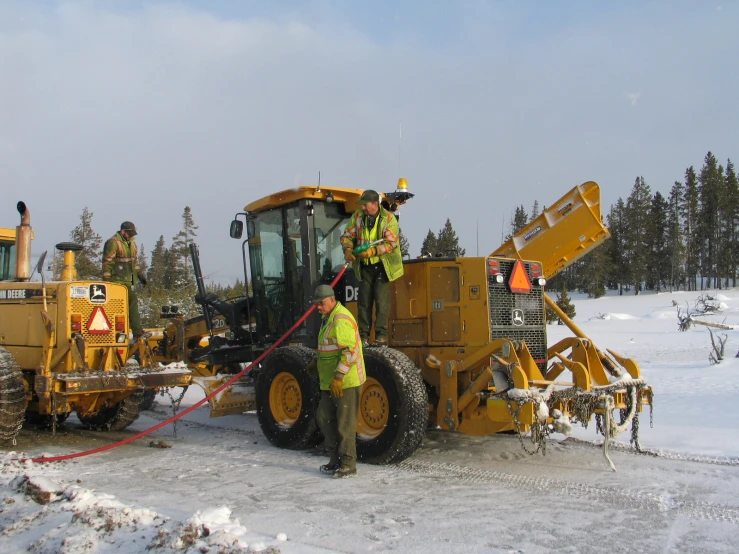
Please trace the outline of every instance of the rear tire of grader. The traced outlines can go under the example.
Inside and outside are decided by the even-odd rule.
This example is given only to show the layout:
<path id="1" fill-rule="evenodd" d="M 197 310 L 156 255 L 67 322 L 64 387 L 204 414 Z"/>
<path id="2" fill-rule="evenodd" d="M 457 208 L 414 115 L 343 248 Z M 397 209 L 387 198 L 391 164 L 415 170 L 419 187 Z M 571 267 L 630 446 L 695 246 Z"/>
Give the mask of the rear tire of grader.
<path id="1" fill-rule="evenodd" d="M 82 416 L 78 414 L 79 420 L 86 428 L 97 431 L 120 431 L 126 428 L 138 418 L 140 414 L 140 407 L 143 395 L 143 391 L 137 391 L 130 395 L 111 407 L 105 408 L 96 414 L 91 416 Z"/>
<path id="2" fill-rule="evenodd" d="M 320 389 L 317 375 L 311 375 L 306 368 L 316 357 L 315 351 L 302 346 L 279 347 L 265 359 L 257 376 L 255 389 L 258 420 L 262 431 L 271 444 L 278 447 L 298 450 L 311 447 L 322 441 L 322 436 L 318 428 L 316 416 L 320 395 Z"/>
<path id="3" fill-rule="evenodd" d="M 5 348 L 0 346 L 0 441 L 11 441 L 15 439 L 21 427 L 26 412 L 27 400 L 25 386 L 22 371 L 11 353 Z"/>
<path id="4" fill-rule="evenodd" d="M 360 460 L 374 464 L 388 464 L 400 462 L 412 454 L 420 445 L 425 435 L 428 419 L 428 400 L 426 388 L 419 370 L 405 354 L 388 347 L 370 347 L 364 350 L 364 358 L 367 375 L 367 379 L 362 389 L 358 413 L 357 434 L 357 455 Z"/>
<path id="5" fill-rule="evenodd" d="M 154 403 L 157 392 L 155 389 L 145 389 L 142 394 L 142 398 L 140 404 L 140 411 L 151 409 Z"/>
<path id="6" fill-rule="evenodd" d="M 42 429 L 52 429 L 54 425 L 53 415 L 47 414 L 42 414 L 27 412 L 25 416 L 25 421 L 32 425 Z M 56 425 L 59 426 L 63 424 L 68 417 L 69 413 L 58 413 L 56 416 Z"/>

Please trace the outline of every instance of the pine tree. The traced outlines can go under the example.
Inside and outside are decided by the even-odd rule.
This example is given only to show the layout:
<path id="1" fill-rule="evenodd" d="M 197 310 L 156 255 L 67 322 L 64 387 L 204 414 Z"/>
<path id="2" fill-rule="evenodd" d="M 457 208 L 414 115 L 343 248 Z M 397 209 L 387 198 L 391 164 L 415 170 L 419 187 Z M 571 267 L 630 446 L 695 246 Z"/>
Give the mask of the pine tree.
<path id="1" fill-rule="evenodd" d="M 576 314 L 575 307 L 572 303 L 565 286 L 562 286 L 555 302 L 558 307 L 572 320 Z M 547 310 L 547 323 L 552 323 L 556 322 L 560 325 L 565 324 L 554 311 Z"/>
<path id="2" fill-rule="evenodd" d="M 71 241 L 76 243 L 82 246 L 82 250 L 76 253 L 75 262 L 77 273 L 79 279 L 100 279 L 102 271 L 102 237 L 92 229 L 92 220 L 94 214 L 85 207 L 80 217 L 80 224 L 71 231 L 69 236 Z"/>
<path id="3" fill-rule="evenodd" d="M 604 244 L 595 248 L 582 259 L 582 264 L 579 270 L 579 290 L 588 294 L 588 298 L 598 298 L 606 294 L 606 286 L 609 276 L 612 271 L 610 255 L 607 246 L 611 239 L 608 239 Z"/>
<path id="4" fill-rule="evenodd" d="M 680 207 L 684 196 L 684 189 L 683 185 L 680 181 L 676 181 L 671 190 L 668 202 L 667 233 L 667 251 L 670 258 L 670 269 L 669 290 L 678 289 L 685 281 L 685 247 L 683 239 L 681 213 Z"/>
<path id="5" fill-rule="evenodd" d="M 146 273 L 149 284 L 153 288 L 161 289 L 166 288 L 165 283 L 167 249 L 165 246 L 163 234 L 161 235 L 156 243 L 154 248 L 151 253 L 150 265 Z"/>
<path id="6" fill-rule="evenodd" d="M 423 257 L 433 257 L 437 255 L 437 239 L 434 233 L 429 229 L 427 235 L 422 243 L 420 255 Z"/>
<path id="7" fill-rule="evenodd" d="M 646 242 L 648 247 L 646 259 L 646 285 L 648 289 L 660 291 L 669 279 L 670 271 L 670 256 L 667 246 L 668 242 L 667 237 L 668 226 L 667 222 L 669 205 L 660 192 L 656 191 L 653 197 L 649 211 L 648 222 L 646 229 Z"/>
<path id="8" fill-rule="evenodd" d="M 608 227 L 611 234 L 611 238 L 605 245 L 610 261 L 610 267 L 611 269 L 608 280 L 608 285 L 610 289 L 619 289 L 619 295 L 623 294 L 624 286 L 628 281 L 628 267 L 625 261 L 626 239 L 625 204 L 622 198 L 619 198 L 615 206 L 612 206 L 607 217 Z"/>
<path id="9" fill-rule="evenodd" d="M 399 244 L 402 258 L 404 259 L 410 256 L 409 252 L 410 248 L 409 242 L 403 233 L 401 228 L 399 231 Z"/>
<path id="10" fill-rule="evenodd" d="M 730 258 L 729 271 L 727 277 L 731 278 L 732 282 L 732 286 L 736 287 L 737 275 L 739 271 L 739 180 L 736 174 L 733 163 L 728 159 L 726 169 L 726 192 L 728 208 L 728 219 L 727 226 L 729 230 Z"/>
<path id="11" fill-rule="evenodd" d="M 536 200 L 535 200 L 533 205 L 531 214 L 529 220 L 530 221 L 532 221 L 538 217 L 540 213 L 538 201 Z"/>
<path id="12" fill-rule="evenodd" d="M 172 286 L 179 288 L 194 285 L 194 279 L 190 269 L 190 258 L 189 245 L 197 235 L 195 231 L 199 228 L 194 223 L 190 207 L 186 206 L 182 215 L 182 229 L 173 239 L 172 245 L 169 250 L 170 256 Z"/>
<path id="13" fill-rule="evenodd" d="M 684 183 L 684 195 L 681 214 L 683 219 L 685 242 L 685 269 L 687 280 L 687 290 L 692 291 L 696 290 L 697 286 L 697 280 L 700 270 L 700 243 L 698 231 L 699 221 L 699 201 L 698 180 L 694 169 L 692 166 L 686 169 Z"/>
<path id="14" fill-rule="evenodd" d="M 702 288 L 717 286 L 719 249 L 720 248 L 719 215 L 722 188 L 725 183 L 716 159 L 711 152 L 708 152 L 704 160 L 704 164 L 698 177 L 698 187 L 700 206 L 700 213 L 698 221 L 698 232 L 701 257 L 700 264 Z"/>
<path id="15" fill-rule="evenodd" d="M 436 244 L 437 250 L 442 256 L 449 257 L 463 257 L 467 250 L 460 247 L 458 238 L 453 228 L 449 218 L 447 218 L 445 225 L 438 233 L 436 239 Z"/>
<path id="16" fill-rule="evenodd" d="M 515 235 L 524 227 L 525 227 L 529 220 L 528 216 L 523 205 L 519 205 L 521 206 L 516 207 L 512 218 L 510 224 L 510 233 L 504 236 L 504 240 L 507 241 L 511 239 Z"/>
<path id="17" fill-rule="evenodd" d="M 650 188 L 643 177 L 637 177 L 631 193 L 626 204 L 625 252 L 629 261 L 630 282 L 634 284 L 635 289 L 634 293 L 638 294 L 642 289 L 642 285 L 647 276 L 647 254 L 649 246 L 647 242 L 647 234 L 649 214 L 652 196 Z"/>

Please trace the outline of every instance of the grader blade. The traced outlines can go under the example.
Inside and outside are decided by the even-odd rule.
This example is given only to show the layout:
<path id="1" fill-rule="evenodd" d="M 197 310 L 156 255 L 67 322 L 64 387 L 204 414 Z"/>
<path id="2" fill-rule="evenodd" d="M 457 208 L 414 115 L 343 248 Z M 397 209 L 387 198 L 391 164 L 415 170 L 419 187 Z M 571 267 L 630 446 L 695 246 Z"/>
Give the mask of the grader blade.
<path id="1" fill-rule="evenodd" d="M 243 379 L 231 385 L 209 400 L 210 408 L 210 417 L 217 417 L 240 414 L 256 409 L 256 398 L 254 389 L 251 378 L 247 380 Z M 227 375 L 215 375 L 217 376 L 195 377 L 191 380 L 203 389 L 207 396 L 229 380 L 233 376 Z"/>

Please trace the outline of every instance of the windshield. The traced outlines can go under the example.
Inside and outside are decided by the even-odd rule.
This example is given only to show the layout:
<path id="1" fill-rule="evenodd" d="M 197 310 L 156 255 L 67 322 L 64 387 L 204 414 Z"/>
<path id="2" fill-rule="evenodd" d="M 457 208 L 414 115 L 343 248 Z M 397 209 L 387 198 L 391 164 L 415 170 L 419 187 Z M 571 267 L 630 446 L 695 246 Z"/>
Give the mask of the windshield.
<path id="1" fill-rule="evenodd" d="M 14 242 L 2 240 L 0 243 L 0 281 L 15 279 L 15 262 L 16 250 Z"/>
<path id="2" fill-rule="evenodd" d="M 316 273 L 313 280 L 314 283 L 329 282 L 340 270 L 344 262 L 343 250 L 341 246 L 340 239 L 350 218 L 337 203 L 319 203 L 314 206 L 313 226 L 313 237 L 316 248 Z"/>

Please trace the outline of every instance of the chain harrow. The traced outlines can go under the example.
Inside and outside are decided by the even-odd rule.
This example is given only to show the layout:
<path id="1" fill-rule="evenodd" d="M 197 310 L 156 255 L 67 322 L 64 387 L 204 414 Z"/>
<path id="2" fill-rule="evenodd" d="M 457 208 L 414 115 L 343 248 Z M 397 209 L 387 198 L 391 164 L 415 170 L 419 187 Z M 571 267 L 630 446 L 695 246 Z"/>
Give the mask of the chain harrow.
<path id="1" fill-rule="evenodd" d="M 534 393 L 522 394 L 514 394 L 514 399 L 510 395 L 512 390 L 492 396 L 505 399 L 519 440 L 525 452 L 531 456 L 541 451 L 546 456 L 546 438 L 554 432 L 554 426 L 536 416 L 542 412 L 542 404 L 546 404 L 549 413 L 553 413 L 558 402 L 567 407 L 568 414 L 586 428 L 591 418 L 595 415 L 596 431 L 604 437 L 604 455 L 615 472 L 615 468 L 608 455 L 608 442 L 623 432 L 631 423 L 631 432 L 630 443 L 638 453 L 643 453 L 639 440 L 639 414 L 638 410 L 646 384 L 641 380 L 632 379 L 627 382 L 615 383 L 587 391 L 576 387 L 558 390 L 552 390 L 550 386 L 543 395 L 538 389 L 530 389 Z M 532 450 L 527 447 L 523 439 L 522 425 L 519 415 L 522 407 L 533 402 L 534 422 L 529 425 L 531 442 L 537 447 Z M 626 389 L 626 407 L 619 410 L 619 423 L 614 420 L 614 393 Z M 650 428 L 653 424 L 653 406 L 650 402 Z M 604 413 L 594 413 L 601 409 Z M 512 406 L 515 400 L 517 407 Z"/>

